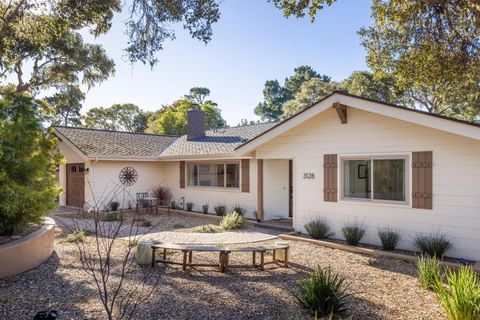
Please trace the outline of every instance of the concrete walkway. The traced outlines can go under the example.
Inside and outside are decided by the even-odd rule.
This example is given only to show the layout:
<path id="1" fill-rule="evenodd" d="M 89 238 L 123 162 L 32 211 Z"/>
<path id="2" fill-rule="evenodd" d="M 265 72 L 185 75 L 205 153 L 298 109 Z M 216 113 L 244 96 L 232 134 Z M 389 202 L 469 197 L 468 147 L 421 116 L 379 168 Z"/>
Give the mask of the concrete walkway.
<path id="1" fill-rule="evenodd" d="M 240 231 L 230 232 L 206 233 L 198 233 L 175 231 L 157 231 L 142 227 L 135 227 L 132 231 L 130 225 L 122 225 L 119 231 L 119 239 L 126 240 L 130 238 L 138 238 L 142 241 L 158 241 L 181 244 L 205 244 L 203 245 L 244 243 L 257 242 L 271 240 L 277 238 L 281 231 L 252 227 Z M 60 217 L 53 214 L 51 216 L 56 222 L 58 226 L 68 229 L 84 229 L 90 231 L 95 231 L 95 226 L 93 220 L 83 219 L 73 219 L 64 217 Z M 99 230 L 102 235 L 107 236 L 111 235 L 118 226 L 118 222 L 106 222 L 102 221 L 99 225 Z"/>

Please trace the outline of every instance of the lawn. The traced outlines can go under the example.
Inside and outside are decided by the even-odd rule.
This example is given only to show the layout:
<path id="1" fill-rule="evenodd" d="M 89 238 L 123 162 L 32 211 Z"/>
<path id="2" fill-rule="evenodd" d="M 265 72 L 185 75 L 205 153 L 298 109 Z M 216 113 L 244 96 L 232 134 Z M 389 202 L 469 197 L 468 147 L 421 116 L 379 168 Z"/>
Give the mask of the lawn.
<path id="1" fill-rule="evenodd" d="M 160 283 L 148 301 L 139 308 L 137 319 L 312 319 L 309 315 L 297 305 L 295 295 L 298 283 L 315 265 L 330 266 L 334 271 L 346 276 L 346 282 L 349 286 L 348 292 L 354 294 L 350 301 L 348 311 L 340 318 L 367 319 L 445 319 L 445 315 L 433 293 L 422 288 L 417 279 L 415 266 L 409 263 L 381 258 L 375 259 L 370 257 L 291 240 L 290 269 L 270 266 L 263 272 L 249 269 L 235 269 L 225 274 L 209 268 L 194 269 L 184 272 L 178 267 L 156 266 L 155 270 L 160 276 Z M 0 309 L 0 314 L 6 318 L 31 319 L 37 311 L 49 308 L 58 309 L 61 319 L 103 319 L 103 311 L 95 290 L 89 283 L 90 279 L 82 270 L 75 244 L 65 242 L 68 232 L 58 229 L 53 256 L 38 268 L 13 277 L 0 279 Z M 120 257 L 127 245 L 127 241 L 119 241 L 115 247 L 114 257 Z M 231 259 L 233 263 L 250 261 L 250 254 L 234 254 Z M 210 262 L 218 258 L 215 254 L 198 254 L 199 259 Z M 136 267 L 128 277 L 127 283 L 135 280 L 139 273 Z M 92 236 L 87 236 L 86 245 L 93 250 Z"/>

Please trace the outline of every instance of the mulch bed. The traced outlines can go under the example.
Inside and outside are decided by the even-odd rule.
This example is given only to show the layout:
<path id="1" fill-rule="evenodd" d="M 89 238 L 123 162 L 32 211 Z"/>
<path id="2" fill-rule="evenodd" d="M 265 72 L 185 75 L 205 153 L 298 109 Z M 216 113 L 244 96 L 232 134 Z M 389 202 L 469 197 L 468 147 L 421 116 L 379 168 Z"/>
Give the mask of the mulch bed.
<path id="1" fill-rule="evenodd" d="M 158 265 L 154 269 L 160 276 L 160 283 L 151 298 L 139 308 L 136 319 L 311 319 L 311 315 L 299 307 L 294 296 L 298 283 L 315 265 L 328 266 L 347 278 L 348 292 L 353 293 L 348 310 L 340 319 L 393 319 L 447 319 L 433 293 L 421 288 L 417 279 L 415 266 L 409 263 L 382 258 L 377 259 L 362 255 L 290 240 L 291 249 L 290 265 L 288 269 L 270 266 L 264 272 L 250 269 L 236 269 L 224 274 L 212 268 L 198 268 L 184 272 L 178 267 Z M 59 311 L 60 319 L 105 319 L 102 307 L 90 279 L 81 268 L 76 245 L 64 241 L 66 233 L 57 230 L 56 248 L 52 257 L 38 268 L 16 276 L 0 279 L 0 315 L 7 319 L 31 319 L 37 311 L 53 307 Z M 249 263 L 251 254 L 236 254 L 231 256 L 231 263 Z M 114 257 L 120 257 L 128 242 L 119 240 L 113 253 Z M 214 262 L 218 257 L 213 254 L 199 254 L 195 257 L 207 262 Z M 179 259 L 178 253 L 172 253 L 171 258 Z M 86 244 L 91 248 L 91 236 Z M 132 270 L 132 278 L 136 271 Z"/>

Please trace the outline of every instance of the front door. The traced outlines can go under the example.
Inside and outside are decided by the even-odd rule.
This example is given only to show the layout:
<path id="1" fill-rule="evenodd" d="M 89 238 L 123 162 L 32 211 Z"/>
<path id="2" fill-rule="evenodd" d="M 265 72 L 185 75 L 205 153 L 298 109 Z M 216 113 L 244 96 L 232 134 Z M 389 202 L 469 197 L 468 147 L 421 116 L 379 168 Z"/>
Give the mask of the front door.
<path id="1" fill-rule="evenodd" d="M 67 164 L 66 187 L 66 202 L 67 206 L 71 206 L 81 208 L 83 208 L 84 203 L 85 187 L 85 167 L 83 163 L 76 164 Z"/>

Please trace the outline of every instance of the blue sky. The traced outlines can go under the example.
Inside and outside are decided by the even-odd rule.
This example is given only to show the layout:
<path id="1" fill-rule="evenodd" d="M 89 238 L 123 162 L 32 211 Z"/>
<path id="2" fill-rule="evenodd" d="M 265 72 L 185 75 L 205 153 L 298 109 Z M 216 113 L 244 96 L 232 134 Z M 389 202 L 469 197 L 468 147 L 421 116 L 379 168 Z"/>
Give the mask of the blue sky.
<path id="1" fill-rule="evenodd" d="M 371 24 L 370 11 L 371 0 L 340 0 L 320 12 L 313 24 L 306 18 L 298 20 L 294 18 L 285 19 L 281 11 L 276 9 L 265 0 L 225 0 L 221 6 L 221 19 L 214 27 L 213 40 L 206 45 L 192 38 L 182 30 L 177 31 L 177 39 L 166 43 L 163 51 L 158 54 L 159 62 L 154 68 L 138 63 L 133 65 L 126 61 L 123 50 L 127 42 L 125 35 L 124 16 L 118 14 L 109 33 L 95 40 L 104 46 L 108 55 L 116 62 L 116 74 L 105 82 L 89 90 L 86 96 L 83 112 L 90 108 L 100 106 L 107 107 L 115 103 L 134 103 L 146 110 L 155 110 L 183 96 L 191 87 L 198 86 L 208 87 L 211 91 L 211 99 L 219 104 L 223 116 L 229 125 L 236 125 L 243 118 L 256 120 L 253 110 L 257 103 L 262 100 L 262 91 L 265 80 L 278 79 L 283 82 L 284 78 L 292 74 L 295 67 L 301 65 L 310 65 L 320 73 L 331 76 L 333 80 L 342 80 L 355 70 L 366 70 L 365 53 L 356 32 L 362 27 Z"/>

